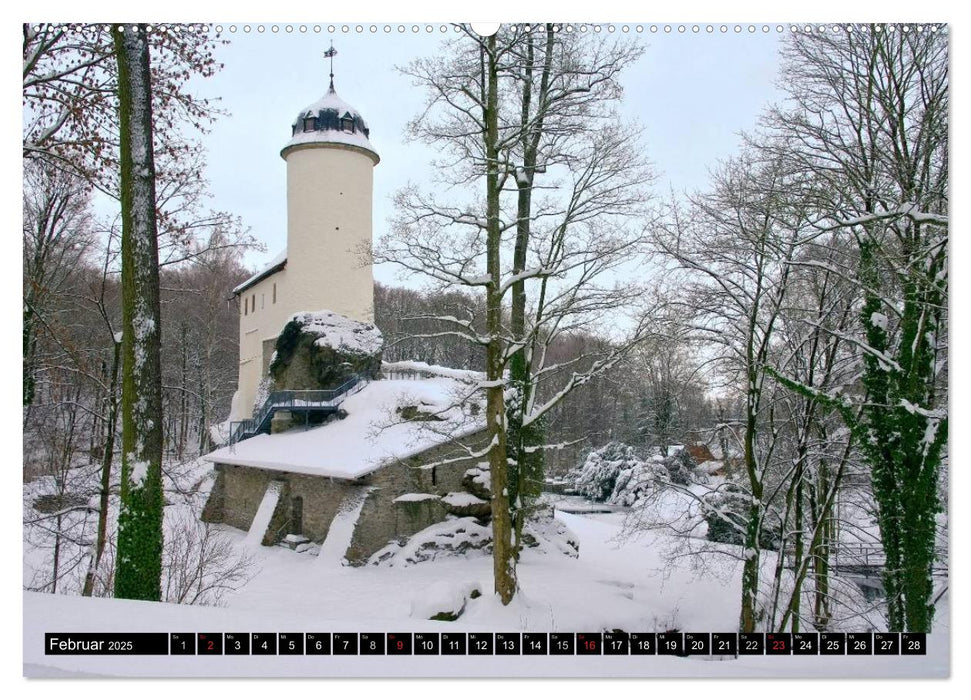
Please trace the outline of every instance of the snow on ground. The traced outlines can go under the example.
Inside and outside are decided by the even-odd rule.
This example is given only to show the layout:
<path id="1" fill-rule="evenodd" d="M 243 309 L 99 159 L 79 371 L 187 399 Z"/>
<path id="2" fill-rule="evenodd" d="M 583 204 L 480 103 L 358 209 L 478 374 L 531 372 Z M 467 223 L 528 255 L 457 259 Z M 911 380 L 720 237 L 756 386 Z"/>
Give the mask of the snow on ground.
<path id="1" fill-rule="evenodd" d="M 558 513 L 557 517 L 575 533 L 581 543 L 579 559 L 526 550 L 519 566 L 520 593 L 506 608 L 492 594 L 492 560 L 486 553 L 440 559 L 406 567 L 322 567 L 316 558 L 279 547 L 261 547 L 256 550 L 259 571 L 245 587 L 225 597 L 223 608 L 106 600 L 24 593 L 24 673 L 42 676 L 66 671 L 91 674 L 161 676 L 487 676 L 840 677 L 942 677 L 948 674 L 949 647 L 946 600 L 937 633 L 930 636 L 928 657 L 748 657 L 717 661 L 700 657 L 451 657 L 448 664 L 428 657 L 140 657 L 137 662 L 113 657 L 46 657 L 43 653 L 43 632 L 90 631 L 377 631 L 597 631 L 616 628 L 631 631 L 733 631 L 737 626 L 740 562 L 711 560 L 704 570 L 693 569 L 689 559 L 666 568 L 664 551 L 654 536 L 621 539 L 623 514 L 584 516 Z M 477 587 L 484 595 L 467 601 L 462 616 L 454 622 L 432 622 L 414 614 L 451 603 Z M 226 526 L 225 533 L 238 546 L 246 534 Z"/>
<path id="2" fill-rule="evenodd" d="M 492 561 L 487 551 L 472 550 L 463 556 L 444 556 L 408 565 L 351 567 L 334 565 L 346 548 L 346 537 L 337 537 L 356 518 L 356 503 L 347 503 L 319 557 L 281 547 L 244 546 L 248 533 L 223 525 L 209 526 L 230 557 L 245 554 L 254 560 L 240 589 L 223 594 L 220 607 L 149 603 L 24 592 L 24 672 L 30 676 L 83 675 L 199 676 L 478 676 L 850 677 L 943 677 L 949 673 L 949 607 L 946 595 L 940 603 L 927 657 L 745 657 L 725 661 L 694 657 L 451 657 L 446 665 L 441 659 L 421 657 L 127 657 L 48 657 L 43 654 L 43 632 L 104 631 L 278 632 L 283 631 L 564 631 L 573 632 L 621 629 L 628 631 L 733 631 L 737 627 L 741 562 L 729 555 L 739 548 L 712 544 L 704 556 L 684 555 L 683 540 L 651 529 L 625 537 L 626 513 L 572 514 L 558 510 L 556 517 L 579 543 L 579 557 L 573 558 L 554 550 L 525 549 L 518 571 L 521 590 L 510 606 L 503 607 L 493 594 Z M 169 466 L 168 475 L 179 473 L 180 488 L 167 490 L 166 522 L 171 542 L 179 522 L 196 518 L 212 482 L 210 465 L 200 461 Z M 24 542 L 25 586 L 44 571 L 44 549 L 35 542 Z M 656 500 L 654 516 L 661 523 L 685 507 L 686 494 Z M 43 479 L 24 484 L 25 520 L 38 515 L 29 504 L 52 486 Z M 464 600 L 463 614 L 452 623 L 423 619 L 429 609 L 441 611 Z M 762 571 L 768 576 L 775 558 L 765 551 Z M 469 595 L 474 588 L 484 595 L 474 599 Z"/>
<path id="3" fill-rule="evenodd" d="M 342 407 L 347 413 L 347 417 L 307 430 L 299 428 L 273 435 L 262 434 L 212 452 L 204 458 L 212 462 L 348 479 L 358 478 L 393 460 L 405 459 L 444 441 L 443 434 L 454 440 L 484 428 L 483 411 L 473 416 L 459 403 L 467 393 L 459 381 L 445 377 L 420 380 L 374 380 L 343 402 Z M 423 414 L 433 413 L 443 420 L 425 421 L 405 421 L 395 410 L 406 406 L 420 407 Z"/>

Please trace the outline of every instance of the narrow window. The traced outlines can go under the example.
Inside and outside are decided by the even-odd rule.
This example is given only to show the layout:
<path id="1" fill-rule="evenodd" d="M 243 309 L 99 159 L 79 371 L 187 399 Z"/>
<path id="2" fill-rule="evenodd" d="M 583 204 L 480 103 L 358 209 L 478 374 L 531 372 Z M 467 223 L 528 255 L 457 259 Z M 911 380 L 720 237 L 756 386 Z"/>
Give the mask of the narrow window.
<path id="1" fill-rule="evenodd" d="M 314 131 L 315 125 L 315 121 L 314 117 L 305 117 L 303 121 L 303 130 L 306 132 L 310 131 Z"/>
<path id="2" fill-rule="evenodd" d="M 431 482 L 433 486 L 437 484 L 437 467 L 433 466 L 431 470 Z"/>
<path id="3" fill-rule="evenodd" d="M 261 310 L 265 308 L 265 293 L 264 293 L 262 294 L 261 295 Z"/>
<path id="4" fill-rule="evenodd" d="M 248 298 L 244 298 L 244 316 L 248 315 Z"/>
<path id="5" fill-rule="evenodd" d="M 272 303 L 275 304 L 276 302 L 276 283 L 273 283 L 272 292 Z"/>
<path id="6" fill-rule="evenodd" d="M 294 496 L 291 501 L 291 519 L 290 534 L 303 534 L 303 500 L 301 496 Z"/>
<path id="7" fill-rule="evenodd" d="M 255 313 L 256 308 L 255 303 L 255 293 L 253 293 L 251 299 L 251 308 Z"/>

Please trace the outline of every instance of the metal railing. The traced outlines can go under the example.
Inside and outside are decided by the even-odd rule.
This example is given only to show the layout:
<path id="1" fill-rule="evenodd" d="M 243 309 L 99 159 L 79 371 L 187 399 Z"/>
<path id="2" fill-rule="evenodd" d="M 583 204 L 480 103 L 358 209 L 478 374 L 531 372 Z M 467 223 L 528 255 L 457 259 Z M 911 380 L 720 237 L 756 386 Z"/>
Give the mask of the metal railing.
<path id="1" fill-rule="evenodd" d="M 288 390 L 271 392 L 255 415 L 251 419 L 231 422 L 229 440 L 230 445 L 257 434 L 266 428 L 266 423 L 277 410 L 308 410 L 328 408 L 336 409 L 352 390 L 362 386 L 367 382 L 362 376 L 355 374 L 338 388 L 319 390 Z"/>
<path id="2" fill-rule="evenodd" d="M 876 571 L 882 568 L 886 562 L 884 550 L 877 544 L 857 542 L 836 542 L 829 545 L 829 559 L 830 567 L 835 570 L 854 571 Z M 799 564 L 795 560 L 794 547 L 790 544 L 784 551 L 786 566 L 793 568 Z M 803 556 L 809 556 L 810 552 L 807 545 Z"/>
<path id="3" fill-rule="evenodd" d="M 863 543 L 840 543 L 833 549 L 833 566 L 837 568 L 854 568 L 871 569 L 882 568 L 886 561 L 885 554 L 879 545 Z"/>

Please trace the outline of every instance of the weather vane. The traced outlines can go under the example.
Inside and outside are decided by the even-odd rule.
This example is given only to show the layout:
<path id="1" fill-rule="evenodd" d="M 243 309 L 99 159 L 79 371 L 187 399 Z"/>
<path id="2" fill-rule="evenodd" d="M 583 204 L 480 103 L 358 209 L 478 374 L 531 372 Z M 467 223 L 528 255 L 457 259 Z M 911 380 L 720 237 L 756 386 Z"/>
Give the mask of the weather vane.
<path id="1" fill-rule="evenodd" d="M 332 40 L 331 43 L 331 47 L 324 52 L 324 57 L 330 59 L 330 89 L 333 90 L 334 88 L 333 80 L 334 76 L 333 69 L 333 58 L 338 52 L 333 46 Z"/>

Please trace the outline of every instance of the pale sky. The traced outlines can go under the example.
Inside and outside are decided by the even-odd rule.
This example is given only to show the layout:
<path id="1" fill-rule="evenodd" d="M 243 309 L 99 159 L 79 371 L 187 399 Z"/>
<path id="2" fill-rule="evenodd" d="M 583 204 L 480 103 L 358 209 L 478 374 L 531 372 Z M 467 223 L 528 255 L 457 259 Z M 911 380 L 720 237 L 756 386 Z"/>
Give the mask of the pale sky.
<path id="1" fill-rule="evenodd" d="M 316 34 L 311 24 L 303 34 L 295 24 L 291 34 L 280 24 L 275 35 L 267 24 L 260 35 L 253 24 L 247 35 L 239 24 L 234 34 L 224 25 L 223 35 L 232 41 L 216 54 L 226 67 L 213 78 L 198 84 L 200 94 L 221 98 L 220 106 L 231 113 L 220 120 L 203 140 L 208 150 L 208 174 L 214 207 L 239 215 L 251 232 L 268 246 L 266 252 L 247 255 L 246 263 L 257 268 L 277 254 L 286 243 L 285 164 L 278 154 L 288 140 L 296 113 L 326 93 L 329 67 L 322 55 L 332 40 L 338 52 L 334 66 L 337 93 L 361 112 L 371 131 L 370 139 L 382 158 L 374 173 L 374 240 L 386 230 L 394 192 L 409 182 L 427 182 L 432 152 L 423 145 L 406 143 L 405 125 L 423 106 L 424 95 L 394 68 L 437 50 L 443 36 L 437 23 L 430 34 L 423 23 L 415 34 L 410 23 L 401 34 L 395 24 L 387 34 L 383 24 L 363 26 L 360 34 L 352 23 L 345 34 L 337 24 L 332 35 L 327 24 Z M 754 129 L 761 109 L 781 96 L 774 86 L 778 64 L 777 51 L 780 34 L 772 30 L 734 33 L 734 24 L 722 35 L 717 24 L 710 35 L 705 29 L 666 32 L 661 24 L 653 34 L 647 24 L 639 35 L 631 24 L 629 34 L 647 45 L 643 57 L 622 76 L 626 94 L 620 111 L 644 125 L 647 153 L 659 175 L 656 187 L 658 194 L 706 187 L 708 169 L 737 151 L 740 131 Z M 378 281 L 395 282 L 395 270 L 375 268 Z"/>

